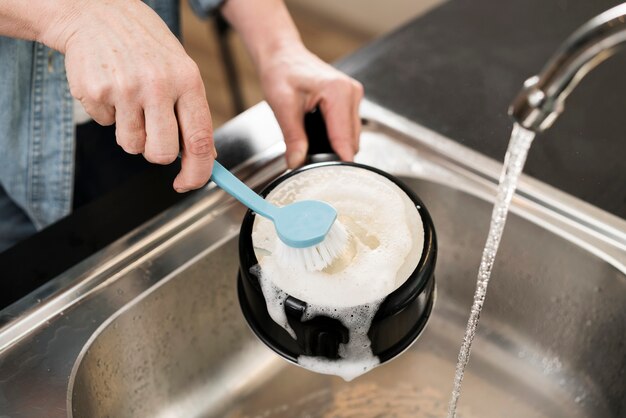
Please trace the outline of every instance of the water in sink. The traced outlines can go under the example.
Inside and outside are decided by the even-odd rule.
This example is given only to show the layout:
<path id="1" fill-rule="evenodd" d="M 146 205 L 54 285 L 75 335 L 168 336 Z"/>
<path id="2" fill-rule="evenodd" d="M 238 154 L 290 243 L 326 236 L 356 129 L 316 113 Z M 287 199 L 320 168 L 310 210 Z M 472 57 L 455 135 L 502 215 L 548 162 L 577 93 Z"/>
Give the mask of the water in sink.
<path id="1" fill-rule="evenodd" d="M 511 200 L 514 193 L 527 156 L 528 150 L 536 134 L 515 123 L 505 158 L 504 165 L 499 184 L 498 191 L 492 214 L 487 240 L 483 252 L 478 274 L 476 289 L 472 306 L 456 367 L 452 394 L 449 403 L 448 418 L 455 418 L 465 369 L 469 361 L 470 353 L 486 294 L 489 281 L 504 228 Z"/>

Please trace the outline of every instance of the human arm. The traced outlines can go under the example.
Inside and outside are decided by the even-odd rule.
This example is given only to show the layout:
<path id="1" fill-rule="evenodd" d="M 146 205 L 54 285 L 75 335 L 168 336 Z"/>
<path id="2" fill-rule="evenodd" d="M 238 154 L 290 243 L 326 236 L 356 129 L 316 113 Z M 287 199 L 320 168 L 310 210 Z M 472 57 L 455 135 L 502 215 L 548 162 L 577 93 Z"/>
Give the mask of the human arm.
<path id="1" fill-rule="evenodd" d="M 303 124 L 304 114 L 318 106 L 324 115 L 331 144 L 336 153 L 344 160 L 352 160 L 358 148 L 360 128 L 359 104 L 364 92 L 361 84 L 325 63 L 306 49 L 290 16 L 282 0 L 227 0 L 221 11 L 225 17 L 241 35 L 260 76 L 262 87 L 267 100 L 273 110 L 285 137 L 287 148 L 287 160 L 290 167 L 295 167 L 304 161 L 308 144 Z"/>
<path id="2" fill-rule="evenodd" d="M 115 122 L 117 141 L 124 150 L 133 154 L 142 153 L 149 162 L 168 164 L 175 160 L 179 151 L 179 130 L 181 135 L 182 155 L 182 168 L 174 183 L 174 188 L 181 192 L 200 187 L 208 181 L 215 155 L 210 114 L 200 73 L 195 63 L 188 57 L 180 43 L 154 11 L 138 0 L 60 0 L 53 2 L 45 0 L 3 0 L 0 4 L 0 35 L 38 41 L 65 54 L 67 74 L 72 95 L 81 101 L 87 112 L 100 124 L 109 125 Z"/>

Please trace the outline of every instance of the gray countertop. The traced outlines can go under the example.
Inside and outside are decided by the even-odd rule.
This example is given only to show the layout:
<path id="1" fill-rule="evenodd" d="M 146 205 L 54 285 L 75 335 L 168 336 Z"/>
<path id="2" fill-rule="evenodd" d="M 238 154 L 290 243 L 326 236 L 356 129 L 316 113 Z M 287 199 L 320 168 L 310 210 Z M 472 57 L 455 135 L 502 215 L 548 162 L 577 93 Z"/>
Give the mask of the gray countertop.
<path id="1" fill-rule="evenodd" d="M 433 130 L 498 160 L 503 159 L 513 122 L 507 115 L 508 105 L 521 87 L 524 80 L 539 71 L 561 42 L 580 25 L 597 14 L 619 3 L 614 0 L 477 0 L 467 1 L 453 0 L 368 46 L 340 62 L 339 67 L 363 82 L 369 99 Z M 621 217 L 626 219 L 626 128 L 626 53 L 612 58 L 589 75 L 567 101 L 565 112 L 551 129 L 536 139 L 529 156 L 525 172 L 530 175 Z"/>

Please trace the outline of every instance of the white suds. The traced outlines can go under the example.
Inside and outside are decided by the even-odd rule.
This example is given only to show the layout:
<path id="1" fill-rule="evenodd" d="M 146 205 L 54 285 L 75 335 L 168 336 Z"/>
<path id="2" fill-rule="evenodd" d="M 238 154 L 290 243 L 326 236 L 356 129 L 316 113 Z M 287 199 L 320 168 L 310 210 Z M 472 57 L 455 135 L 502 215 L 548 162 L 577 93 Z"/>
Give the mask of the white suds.
<path id="1" fill-rule="evenodd" d="M 267 280 L 261 273 L 261 269 L 258 264 L 250 268 L 250 273 L 257 277 L 266 302 L 268 313 L 274 322 L 282 327 L 290 334 L 293 339 L 296 339 L 296 335 L 289 323 L 284 308 L 284 303 L 289 295 L 275 285 L 271 280 Z"/>
<path id="2" fill-rule="evenodd" d="M 371 342 L 367 334 L 373 318 L 377 311 L 383 299 L 375 302 L 354 307 L 340 308 L 331 308 L 308 305 L 302 320 L 307 320 L 322 315 L 339 320 L 349 331 L 349 341 L 345 344 L 340 344 L 339 349 L 340 359 L 334 360 L 316 357 L 300 356 L 297 361 L 301 366 L 319 373 L 336 375 L 342 377 L 345 381 L 350 381 L 372 369 L 380 363 L 378 358 L 372 354 Z"/>

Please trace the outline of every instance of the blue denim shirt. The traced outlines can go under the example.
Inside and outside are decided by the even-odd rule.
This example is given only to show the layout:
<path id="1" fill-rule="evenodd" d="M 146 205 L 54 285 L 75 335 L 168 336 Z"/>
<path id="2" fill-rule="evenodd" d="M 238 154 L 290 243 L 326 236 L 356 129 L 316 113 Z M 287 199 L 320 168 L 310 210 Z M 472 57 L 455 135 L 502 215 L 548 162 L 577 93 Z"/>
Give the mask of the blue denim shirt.
<path id="1" fill-rule="evenodd" d="M 67 81 L 63 55 L 39 43 L 0 36 L 0 185 L 6 193 L 26 214 L 38 230 L 68 214 L 72 206 L 72 199 L 74 168 L 74 127 L 72 100 Z M 179 0 L 144 0 L 147 4 L 155 10 L 167 24 L 174 34 L 179 35 Z M 208 17 L 224 0 L 189 0 L 191 7 L 200 17 Z"/>

